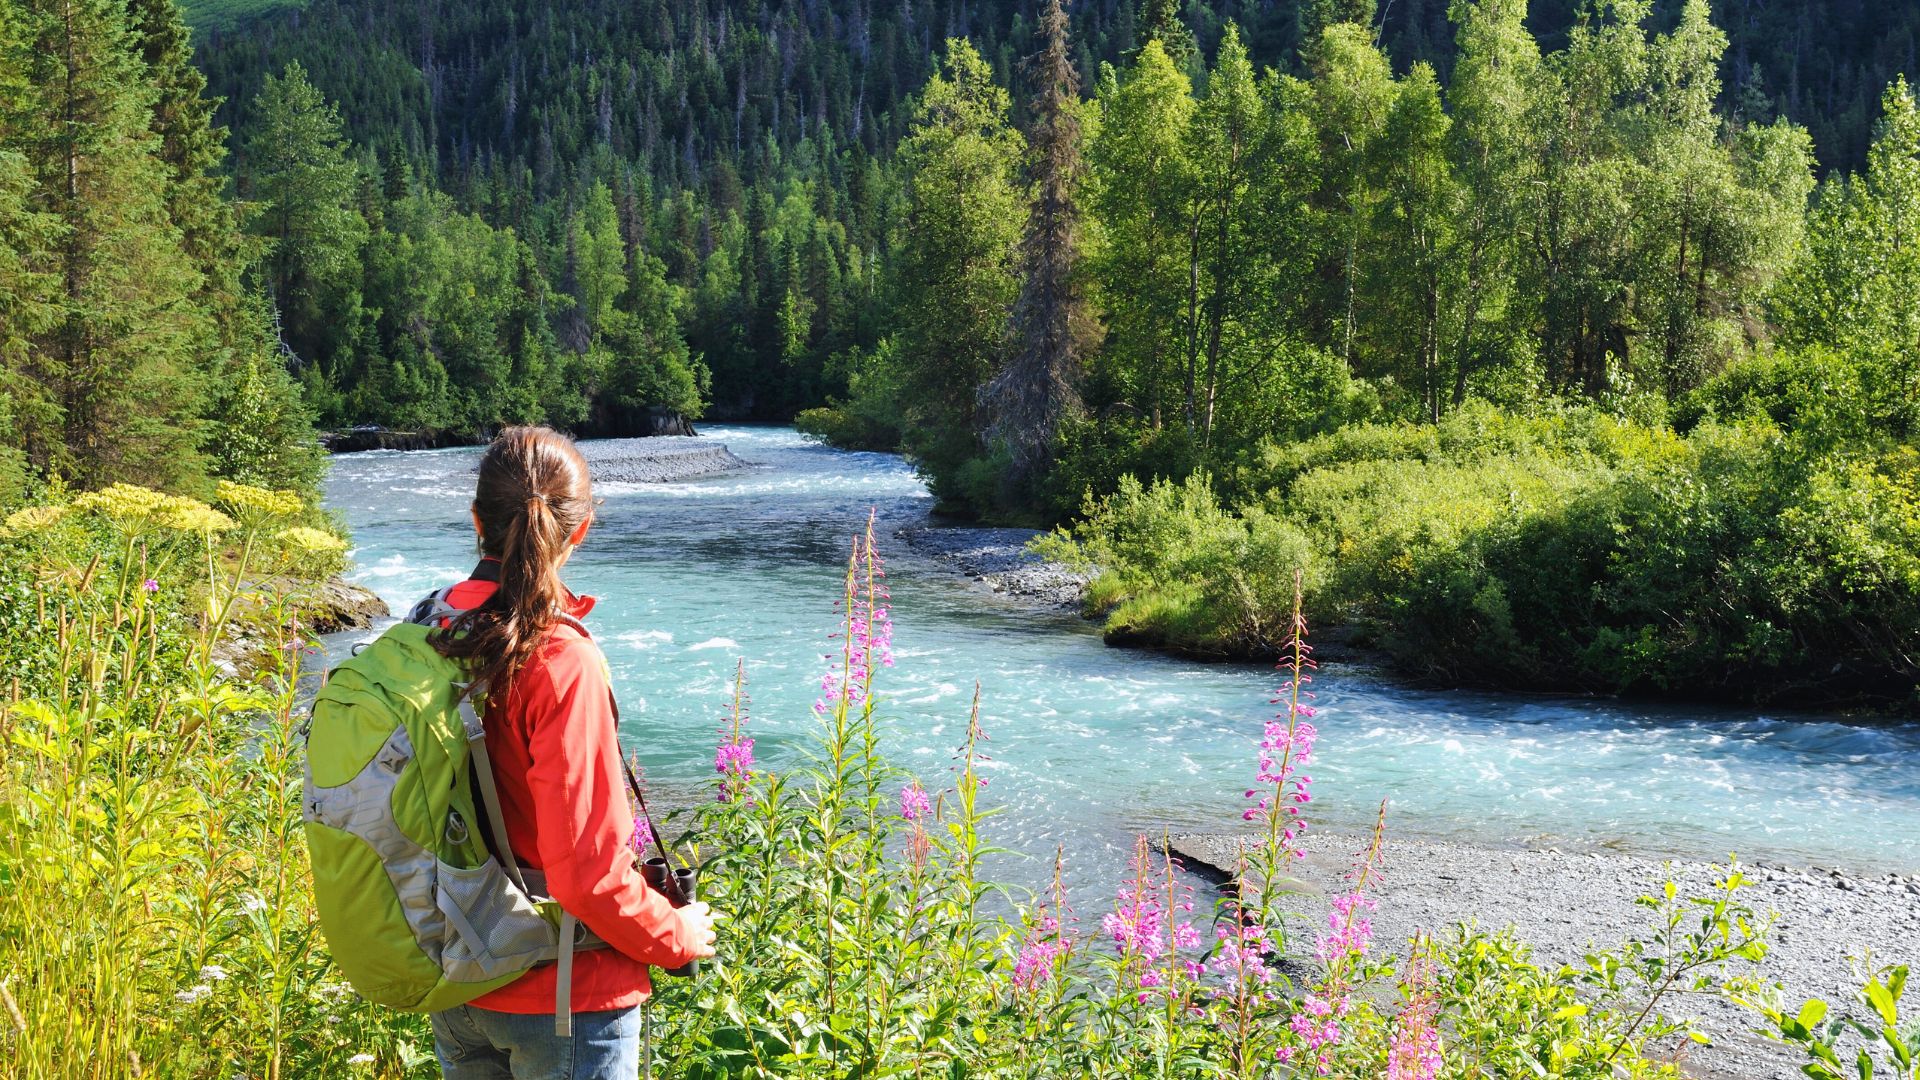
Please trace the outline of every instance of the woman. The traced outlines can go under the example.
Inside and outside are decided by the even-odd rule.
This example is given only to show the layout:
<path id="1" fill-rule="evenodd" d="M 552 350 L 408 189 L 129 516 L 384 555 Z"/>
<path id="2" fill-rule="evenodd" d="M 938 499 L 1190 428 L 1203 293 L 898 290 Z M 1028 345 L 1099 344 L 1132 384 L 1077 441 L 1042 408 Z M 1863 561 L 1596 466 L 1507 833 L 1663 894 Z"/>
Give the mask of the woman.
<path id="1" fill-rule="evenodd" d="M 594 599 L 574 596 L 561 582 L 558 572 L 589 532 L 594 510 L 587 464 L 569 439 L 547 428 L 521 427 L 504 431 L 482 456 L 472 514 L 483 557 L 470 578 L 433 597 L 456 610 L 433 640 L 441 654 L 467 660 L 487 687 L 486 737 L 511 850 L 522 864 L 543 873 L 551 897 L 611 947 L 578 952 L 572 974 L 573 1036 L 555 1035 L 555 964 L 542 964 L 504 988 L 432 1017 L 436 1052 L 448 1080 L 630 1080 L 638 1073 L 641 1004 L 650 993 L 648 965 L 671 968 L 714 953 L 714 917 L 704 902 L 677 909 L 644 882 L 631 843 L 636 826 L 624 792 L 608 668 L 581 623 Z"/>

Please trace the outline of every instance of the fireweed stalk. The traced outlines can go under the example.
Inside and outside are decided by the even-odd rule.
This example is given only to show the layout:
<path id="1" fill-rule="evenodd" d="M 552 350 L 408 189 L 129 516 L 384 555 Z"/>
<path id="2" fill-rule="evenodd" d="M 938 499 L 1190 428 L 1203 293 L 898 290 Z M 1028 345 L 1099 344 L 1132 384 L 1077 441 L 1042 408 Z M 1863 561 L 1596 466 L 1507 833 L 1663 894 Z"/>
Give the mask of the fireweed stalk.
<path id="1" fill-rule="evenodd" d="M 841 960 L 847 960 L 865 994 L 872 984 L 872 953 L 864 951 L 842 958 L 836 952 L 837 928 L 850 924 L 856 932 L 856 942 L 868 938 L 868 889 L 885 854 L 879 828 L 879 791 L 884 768 L 879 759 L 872 689 L 875 662 L 891 665 L 891 619 L 884 605 L 883 574 L 874 539 L 874 515 L 870 513 L 865 533 L 853 537 L 843 579 L 838 655 L 829 657 L 829 670 L 821 681 L 822 695 L 813 708 L 824 720 L 825 747 L 815 781 L 819 792 L 813 824 L 820 847 L 833 861 L 821 892 L 826 943 L 824 990 L 829 1011 L 834 1007 Z M 847 826 L 857 823 L 858 834 L 853 843 L 841 842 Z M 850 906 L 852 919 L 845 919 L 841 907 Z"/>
<path id="2" fill-rule="evenodd" d="M 1206 963 L 1207 971 L 1220 981 L 1212 993 L 1214 1006 L 1224 1014 L 1215 1022 L 1231 1039 L 1231 1062 L 1235 1075 L 1252 1076 L 1264 1071 L 1264 1060 L 1253 1048 L 1257 1019 L 1268 1010 L 1278 996 L 1273 987 L 1276 975 L 1266 961 L 1270 951 L 1266 925 L 1261 921 L 1257 908 L 1249 906 L 1248 861 L 1244 847 L 1238 852 L 1233 894 L 1221 901 L 1220 918 L 1216 921 L 1214 950 Z"/>
<path id="3" fill-rule="evenodd" d="M 730 802 L 747 796 L 754 774 L 754 739 L 742 733 L 749 718 L 750 699 L 746 691 L 745 658 L 740 658 L 737 664 L 729 709 L 725 717 L 715 755 L 715 768 L 721 779 L 717 799 L 722 802 Z"/>
<path id="4" fill-rule="evenodd" d="M 1323 1075 L 1331 1070 L 1335 1045 L 1343 1039 L 1342 1022 L 1354 1009 L 1353 990 L 1373 973 L 1366 966 L 1373 936 L 1369 913 L 1377 908 L 1377 901 L 1368 893 L 1378 885 L 1384 840 L 1386 802 L 1382 802 L 1366 848 L 1356 855 L 1353 869 L 1348 873 L 1350 891 L 1333 897 L 1328 917 L 1329 931 L 1320 938 L 1314 955 L 1325 966 L 1323 978 L 1295 1004 L 1288 1027 L 1299 1042 L 1281 1047 L 1275 1056 L 1282 1062 L 1310 1061 L 1316 1073 Z"/>
<path id="5" fill-rule="evenodd" d="M 852 991 L 861 1005 L 859 1035 L 869 1044 L 886 1039 L 893 1020 L 886 1005 L 885 971 L 898 960 L 898 937 L 877 930 L 886 873 L 887 839 L 895 825 L 885 806 L 884 786 L 895 774 L 880 757 L 874 686 L 879 670 L 894 665 L 890 603 L 876 537 L 877 515 L 871 511 L 863 531 L 852 538 L 838 603 L 841 624 L 832 636 L 840 646 L 829 658 L 814 710 L 823 723 L 823 752 L 818 756 L 808 833 L 814 846 L 828 862 L 815 893 L 825 939 L 821 973 L 824 997 L 830 1010 L 838 1007 L 841 993 Z"/>
<path id="6" fill-rule="evenodd" d="M 1309 687 L 1315 667 L 1302 605 L 1303 584 L 1300 572 L 1296 569 L 1289 639 L 1283 653 L 1282 669 L 1288 673 L 1287 682 L 1270 703 L 1286 705 L 1284 713 L 1267 721 L 1259 746 L 1254 788 L 1246 790 L 1245 798 L 1259 800 L 1243 812 L 1243 819 L 1265 823 L 1265 841 L 1256 851 L 1258 922 L 1265 927 L 1275 925 L 1272 896 L 1290 871 L 1291 863 L 1303 855 L 1296 843 L 1304 827 L 1303 808 L 1312 801 L 1311 776 L 1304 771 L 1311 760 L 1318 732 L 1311 719 L 1316 715 Z"/>
<path id="7" fill-rule="evenodd" d="M 1034 994 L 1042 989 L 1056 987 L 1056 976 L 1074 948 L 1074 938 L 1062 921 L 1072 922 L 1072 910 L 1067 900 L 1064 885 L 1064 843 L 1057 848 L 1054 863 L 1050 902 L 1044 901 L 1028 914 L 1023 941 L 1014 963 L 1012 986 L 1017 994 Z"/>
<path id="8" fill-rule="evenodd" d="M 1423 935 L 1415 938 L 1402 978 L 1403 1007 L 1393 1021 L 1388 1053 L 1386 1080 L 1436 1080 L 1443 1065 L 1442 1039 L 1437 1020 L 1439 1002 L 1431 940 Z"/>

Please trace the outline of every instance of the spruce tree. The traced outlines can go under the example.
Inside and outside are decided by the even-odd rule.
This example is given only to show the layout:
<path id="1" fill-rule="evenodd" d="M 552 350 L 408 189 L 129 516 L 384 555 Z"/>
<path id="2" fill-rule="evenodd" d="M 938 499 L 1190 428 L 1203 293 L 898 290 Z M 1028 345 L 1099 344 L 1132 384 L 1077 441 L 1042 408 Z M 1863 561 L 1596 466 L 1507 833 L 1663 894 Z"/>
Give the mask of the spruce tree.
<path id="1" fill-rule="evenodd" d="M 1020 254 L 1022 285 L 1011 316 L 1010 351 L 1004 366 L 982 392 L 988 441 L 1005 446 L 1010 456 L 1009 482 L 1015 491 L 1023 491 L 1051 465 L 1059 429 L 1083 410 L 1078 384 L 1084 357 L 1098 341 L 1099 327 L 1085 299 L 1080 270 L 1081 220 L 1079 189 L 1084 172 L 1078 79 L 1067 48 L 1068 19 L 1060 0 L 1046 0 L 1038 27 L 1042 47 L 1027 60 L 1027 71 L 1037 88 L 1031 103 L 1034 120 L 1028 139 L 1031 198 Z"/>
<path id="2" fill-rule="evenodd" d="M 151 130 L 157 93 L 128 28 L 126 5 L 105 0 L 25 0 L 12 6 L 20 22 L 2 68 L 24 72 L 26 85 L 0 103 L 0 150 L 21 154 L 31 177 L 30 208 L 53 216 L 59 229 L 53 243 L 29 256 L 29 268 L 58 277 L 60 319 L 29 337 L 20 372 L 37 386 L 37 400 L 15 413 L 23 446 L 35 467 L 91 484 L 123 481 L 189 487 L 200 478 L 200 411 L 203 389 L 199 358 L 218 345 L 213 322 L 198 297 L 204 282 L 168 213 L 167 196 L 175 175 L 161 156 L 161 139 Z"/>
<path id="3" fill-rule="evenodd" d="M 1144 47 L 1148 42 L 1157 41 L 1177 66 L 1185 67 L 1198 56 L 1198 47 L 1192 32 L 1182 17 L 1182 0 L 1144 0 L 1138 21 L 1136 33 L 1138 45 Z M 1045 33 L 1045 24 L 1051 16 L 1043 9 L 1040 32 Z"/>

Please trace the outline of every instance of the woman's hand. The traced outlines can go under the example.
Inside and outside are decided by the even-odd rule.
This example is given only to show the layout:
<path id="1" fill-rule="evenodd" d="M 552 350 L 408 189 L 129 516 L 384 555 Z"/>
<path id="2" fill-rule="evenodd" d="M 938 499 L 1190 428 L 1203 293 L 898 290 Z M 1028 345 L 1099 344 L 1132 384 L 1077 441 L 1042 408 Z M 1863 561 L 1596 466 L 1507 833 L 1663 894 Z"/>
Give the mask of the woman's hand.
<path id="1" fill-rule="evenodd" d="M 709 958 L 715 956 L 716 928 L 718 917 L 706 902 L 697 901 L 675 910 L 682 920 L 686 937 L 694 943 L 694 958 Z"/>

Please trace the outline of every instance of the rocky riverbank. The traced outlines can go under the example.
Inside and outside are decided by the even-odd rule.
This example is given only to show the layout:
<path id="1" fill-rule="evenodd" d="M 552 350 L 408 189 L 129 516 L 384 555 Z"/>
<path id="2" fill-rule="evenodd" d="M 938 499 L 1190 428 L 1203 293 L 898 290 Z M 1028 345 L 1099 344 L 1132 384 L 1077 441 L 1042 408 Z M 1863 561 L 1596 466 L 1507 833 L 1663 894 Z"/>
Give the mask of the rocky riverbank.
<path id="1" fill-rule="evenodd" d="M 1046 561 L 1028 550 L 1026 544 L 1040 533 L 1030 529 L 922 525 L 898 529 L 894 535 L 913 550 L 947 566 L 989 591 L 1049 608 L 1079 609 L 1090 575 L 1061 564 Z"/>
<path id="2" fill-rule="evenodd" d="M 377 450 L 412 451 L 481 444 L 487 440 L 484 436 L 441 429 L 396 430 L 375 426 L 363 426 L 342 431 L 318 433 L 318 441 L 327 452 L 336 454 Z"/>
<path id="3" fill-rule="evenodd" d="M 1594 946 L 1606 948 L 1648 931 L 1650 912 L 1634 903 L 1639 896 L 1658 893 L 1666 879 L 1676 880 L 1680 896 L 1705 895 L 1726 867 L 1608 851 L 1510 848 L 1389 835 L 1380 905 L 1372 919 L 1378 944 L 1401 949 L 1417 930 L 1440 935 L 1456 924 L 1474 922 L 1493 930 L 1511 924 L 1543 965 L 1576 964 Z M 1877 962 L 1920 962 L 1920 873 L 1869 875 L 1761 862 L 1742 867 L 1754 884 L 1739 895 L 1762 916 L 1775 915 L 1763 976 L 1783 983 L 1788 1002 L 1821 997 L 1841 1012 L 1852 1006 L 1859 981 L 1850 965 L 1870 953 Z M 1703 1080 L 1787 1080 L 1801 1075 L 1796 1053 L 1754 1035 L 1759 1017 L 1726 1002 L 1678 997 L 1669 1003 L 1669 1015 L 1692 1015 L 1714 1038 L 1714 1047 L 1676 1047 L 1685 1073 Z M 1309 832 L 1291 906 L 1304 917 L 1302 948 L 1311 949 L 1313 934 L 1324 928 L 1329 896 L 1337 894 L 1362 837 Z M 1231 881 L 1244 834 L 1174 835 L 1170 845 L 1191 869 L 1217 882 Z"/>
<path id="4" fill-rule="evenodd" d="M 375 592 L 336 576 L 317 585 L 278 577 L 249 583 L 223 639 L 214 646 L 213 658 L 229 675 L 258 667 L 275 646 L 260 624 L 264 602 L 257 597 L 283 596 L 291 598 L 291 614 L 303 621 L 307 632 L 321 635 L 364 628 L 391 614 L 389 607 Z"/>

